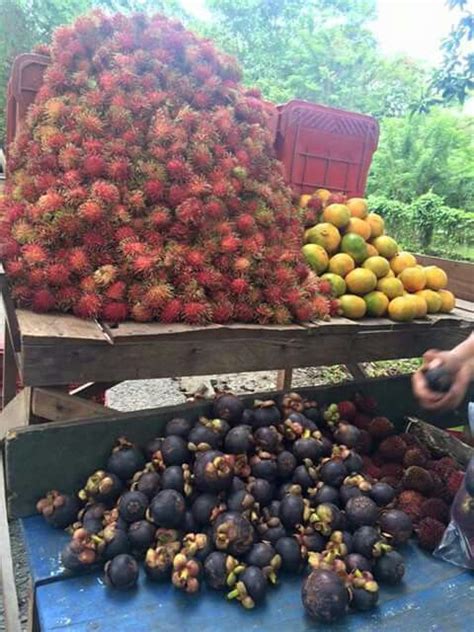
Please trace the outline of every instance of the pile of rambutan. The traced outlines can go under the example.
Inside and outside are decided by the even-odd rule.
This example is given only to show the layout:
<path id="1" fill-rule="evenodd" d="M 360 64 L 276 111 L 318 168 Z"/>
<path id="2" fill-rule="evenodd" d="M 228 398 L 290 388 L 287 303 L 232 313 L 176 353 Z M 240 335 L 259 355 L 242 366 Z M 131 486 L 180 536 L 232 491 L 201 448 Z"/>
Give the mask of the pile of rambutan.
<path id="1" fill-rule="evenodd" d="M 422 445 L 414 434 L 406 433 L 398 434 L 394 425 L 388 418 L 376 415 L 377 406 L 373 399 L 358 395 L 353 400 L 338 403 L 339 421 L 348 421 L 360 430 L 360 435 L 355 448 L 363 457 L 364 462 L 363 473 L 372 478 L 391 485 L 397 491 L 394 506 L 408 514 L 413 521 L 418 543 L 424 549 L 432 551 L 437 547 L 450 520 L 450 507 L 458 490 L 462 484 L 464 473 L 453 459 L 447 456 L 439 458 L 433 456 L 426 446 Z"/>
<path id="2" fill-rule="evenodd" d="M 212 42 L 195 36 L 178 22 L 159 15 L 109 15 L 96 11 L 55 32 L 44 82 L 9 153 L 9 176 L 6 193 L 1 203 L 0 251 L 16 304 L 39 312 L 66 311 L 81 317 L 117 322 L 125 320 L 199 323 L 232 321 L 285 324 L 329 316 L 331 291 L 309 271 L 300 254 L 303 228 L 283 177 L 282 165 L 274 158 L 273 139 L 268 124 L 272 109 L 256 90 L 240 85 L 241 71 L 233 58 L 217 52 Z"/>

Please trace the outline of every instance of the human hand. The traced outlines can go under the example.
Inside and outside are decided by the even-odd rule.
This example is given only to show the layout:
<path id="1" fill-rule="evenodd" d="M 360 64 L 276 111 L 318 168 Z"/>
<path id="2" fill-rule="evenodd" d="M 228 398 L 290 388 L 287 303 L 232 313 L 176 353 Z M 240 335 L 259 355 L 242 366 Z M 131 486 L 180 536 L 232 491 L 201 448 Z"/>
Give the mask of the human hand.
<path id="1" fill-rule="evenodd" d="M 470 362 L 461 360 L 454 351 L 450 351 L 444 352 L 436 350 L 428 350 L 423 357 L 424 363 L 422 368 L 415 373 L 412 377 L 412 382 L 414 394 L 419 400 L 422 407 L 428 410 L 442 411 L 456 408 L 462 401 L 470 382 L 472 375 L 472 370 Z M 426 380 L 425 370 L 439 367 L 442 365 L 451 376 L 452 384 L 448 392 L 437 392 L 430 389 Z"/>

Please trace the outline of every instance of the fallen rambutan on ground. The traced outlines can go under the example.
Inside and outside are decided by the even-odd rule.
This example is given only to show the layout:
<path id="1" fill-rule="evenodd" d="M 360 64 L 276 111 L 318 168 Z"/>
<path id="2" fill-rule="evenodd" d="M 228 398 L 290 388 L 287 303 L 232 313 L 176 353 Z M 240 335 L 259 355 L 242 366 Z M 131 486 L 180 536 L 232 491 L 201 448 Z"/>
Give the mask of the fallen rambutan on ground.
<path id="1" fill-rule="evenodd" d="M 305 219 L 300 218 L 285 183 L 281 164 L 274 158 L 272 134 L 268 126 L 271 110 L 256 90 L 249 91 L 240 84 L 241 72 L 234 59 L 218 52 L 210 41 L 199 38 L 176 21 L 160 15 L 108 15 L 95 11 L 56 31 L 49 54 L 51 62 L 26 122 L 9 152 L 9 177 L 5 196 L 0 203 L 0 250 L 8 261 L 7 274 L 17 305 L 41 311 L 70 311 L 83 318 L 158 320 L 166 323 L 183 321 L 198 325 L 236 321 L 284 324 L 327 317 L 333 310 L 328 290 L 306 267 L 300 250 Z M 107 264 L 117 270 L 110 284 L 95 272 Z M 155 287 L 169 287 L 169 295 L 158 297 Z M 372 410 L 371 402 L 361 399 L 362 410 Z"/>

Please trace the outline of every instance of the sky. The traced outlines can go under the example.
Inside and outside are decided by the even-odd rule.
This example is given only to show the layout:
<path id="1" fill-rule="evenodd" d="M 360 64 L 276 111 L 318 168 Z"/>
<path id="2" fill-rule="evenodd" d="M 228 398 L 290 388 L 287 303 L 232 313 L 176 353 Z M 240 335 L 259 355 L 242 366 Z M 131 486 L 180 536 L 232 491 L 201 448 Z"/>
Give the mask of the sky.
<path id="1" fill-rule="evenodd" d="M 401 53 L 417 59 L 423 60 L 435 66 L 440 60 L 439 46 L 441 39 L 449 33 L 452 24 L 456 18 L 456 12 L 448 9 L 445 0 L 377 0 L 378 18 L 372 27 L 373 31 L 379 42 L 382 51 L 387 54 Z M 204 17 L 203 0 L 180 0 L 189 12 Z"/>

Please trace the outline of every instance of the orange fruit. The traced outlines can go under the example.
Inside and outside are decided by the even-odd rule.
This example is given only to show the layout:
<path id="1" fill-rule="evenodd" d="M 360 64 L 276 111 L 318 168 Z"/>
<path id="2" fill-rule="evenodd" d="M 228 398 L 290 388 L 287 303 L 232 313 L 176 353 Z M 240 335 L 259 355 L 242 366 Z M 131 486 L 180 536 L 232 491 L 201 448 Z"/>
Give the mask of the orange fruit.
<path id="1" fill-rule="evenodd" d="M 336 274 L 344 278 L 349 272 L 355 268 L 355 263 L 351 256 L 345 253 L 339 253 L 332 256 L 329 261 L 329 272 Z"/>
<path id="2" fill-rule="evenodd" d="M 368 205 L 366 200 L 362 198 L 351 198 L 345 202 L 351 213 L 352 217 L 355 217 L 363 219 L 368 216 Z"/>
<path id="3" fill-rule="evenodd" d="M 341 235 L 336 227 L 329 223 L 325 222 L 326 223 L 321 223 L 307 230 L 305 234 L 306 243 L 307 242 L 322 246 L 328 253 L 332 253 L 336 252 L 341 242 Z"/>
<path id="4" fill-rule="evenodd" d="M 299 206 L 302 208 L 306 208 L 308 204 L 308 203 L 312 196 L 307 194 L 304 194 L 300 196 L 299 201 Z"/>
<path id="5" fill-rule="evenodd" d="M 390 265 L 395 274 L 400 274 L 405 268 L 410 267 L 415 267 L 417 264 L 416 258 L 412 254 L 407 252 L 401 251 L 392 258 L 390 260 Z"/>
<path id="6" fill-rule="evenodd" d="M 370 270 L 379 278 L 385 277 L 390 270 L 390 266 L 388 262 L 385 258 L 378 256 L 372 256 L 363 261 L 362 267 Z"/>
<path id="7" fill-rule="evenodd" d="M 328 255 L 326 251 L 322 246 L 315 244 L 305 244 L 302 249 L 305 259 L 309 266 L 318 274 L 325 272 L 327 268 L 329 263 L 329 259 Z"/>
<path id="8" fill-rule="evenodd" d="M 384 278 L 394 278 L 395 276 L 394 272 L 390 269 L 389 270 L 387 274 L 386 274 Z"/>
<path id="9" fill-rule="evenodd" d="M 392 238 L 383 234 L 382 236 L 375 238 L 372 242 L 375 247 L 381 256 L 390 259 L 395 256 L 398 251 L 398 245 L 396 241 Z"/>
<path id="10" fill-rule="evenodd" d="M 441 289 L 437 292 L 441 299 L 442 303 L 441 304 L 440 312 L 445 313 L 449 313 L 454 309 L 455 305 L 455 297 L 453 293 L 448 290 Z"/>
<path id="11" fill-rule="evenodd" d="M 393 299 L 397 297 L 401 297 L 403 294 L 403 286 L 402 282 L 398 279 L 394 278 L 389 278 L 385 277 L 385 278 L 379 280 L 377 284 L 377 289 L 385 294 L 389 299 Z"/>
<path id="12" fill-rule="evenodd" d="M 388 310 L 389 316 L 392 320 L 399 322 L 406 322 L 410 321 L 414 319 L 416 314 L 416 309 L 414 304 L 410 299 L 410 297 L 401 296 L 395 298 L 391 300 L 388 306 Z"/>
<path id="13" fill-rule="evenodd" d="M 344 228 L 349 224 L 351 217 L 349 209 L 343 204 L 330 204 L 324 209 L 323 214 L 323 220 L 339 228 Z"/>
<path id="14" fill-rule="evenodd" d="M 367 257 L 367 247 L 366 243 L 362 237 L 354 233 L 346 233 L 342 239 L 341 246 L 341 252 L 348 254 L 353 258 L 356 263 L 362 263 Z"/>
<path id="15" fill-rule="evenodd" d="M 357 217 L 352 217 L 349 222 L 346 229 L 346 233 L 354 233 L 359 235 L 366 241 L 370 238 L 371 234 L 371 229 L 369 224 L 364 220 Z"/>
<path id="16" fill-rule="evenodd" d="M 407 267 L 397 276 L 402 282 L 405 289 L 410 292 L 414 292 L 425 289 L 426 284 L 426 276 L 425 271 L 415 267 Z"/>
<path id="17" fill-rule="evenodd" d="M 415 318 L 422 318 L 426 317 L 428 307 L 426 301 L 423 297 L 416 294 L 408 294 L 407 292 L 406 296 L 413 304 L 415 307 Z"/>
<path id="18" fill-rule="evenodd" d="M 368 257 L 376 256 L 380 255 L 379 254 L 377 250 L 372 244 L 368 243 L 367 244 L 367 249 Z"/>
<path id="19" fill-rule="evenodd" d="M 349 294 L 344 294 L 346 295 L 341 296 L 339 300 L 341 310 L 343 315 L 348 318 L 355 319 L 360 319 L 365 315 L 367 308 L 366 303 L 362 297 Z"/>
<path id="20" fill-rule="evenodd" d="M 345 277 L 345 281 L 349 292 L 353 294 L 362 295 L 366 294 L 374 290 L 377 284 L 377 277 L 372 271 L 364 268 L 356 268 Z"/>
<path id="21" fill-rule="evenodd" d="M 438 292 L 434 291 L 430 289 L 424 289 L 416 292 L 416 294 L 423 297 L 427 303 L 428 313 L 438 313 L 442 306 L 442 299 Z"/>
<path id="22" fill-rule="evenodd" d="M 448 280 L 447 276 L 444 270 L 437 266 L 425 266 L 426 280 L 426 288 L 434 290 L 439 290 L 443 289 L 447 286 Z"/>
<path id="23" fill-rule="evenodd" d="M 369 224 L 371 228 L 371 232 L 372 238 L 376 238 L 384 234 L 384 222 L 383 218 L 379 215 L 375 213 L 369 213 L 366 220 Z"/>
<path id="24" fill-rule="evenodd" d="M 372 291 L 363 297 L 367 307 L 367 315 L 377 317 L 383 316 L 386 312 L 389 304 L 389 300 L 386 295 L 379 291 Z"/>
<path id="25" fill-rule="evenodd" d="M 334 297 L 338 297 L 342 295 L 346 292 L 346 284 L 342 276 L 332 273 L 326 273 L 321 276 L 321 280 L 328 281 L 331 285 Z"/>
<path id="26" fill-rule="evenodd" d="M 313 195 L 319 198 L 323 204 L 324 205 L 328 200 L 331 195 L 332 195 L 330 191 L 326 189 L 317 189 L 314 193 Z"/>

